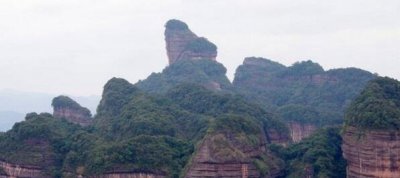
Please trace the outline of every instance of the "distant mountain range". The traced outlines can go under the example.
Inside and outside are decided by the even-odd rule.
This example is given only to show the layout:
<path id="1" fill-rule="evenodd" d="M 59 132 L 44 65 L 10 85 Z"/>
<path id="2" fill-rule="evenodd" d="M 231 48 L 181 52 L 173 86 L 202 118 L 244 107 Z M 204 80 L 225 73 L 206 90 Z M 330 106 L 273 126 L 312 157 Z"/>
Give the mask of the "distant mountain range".
<path id="1" fill-rule="evenodd" d="M 11 128 L 15 122 L 23 121 L 26 113 L 33 112 L 39 112 L 37 113 L 46 112 L 52 112 L 51 101 L 56 95 L 44 93 L 30 92 L 20 91 L 8 89 L 3 89 L 5 90 L 0 90 L 0 131 L 5 131 Z M 100 100 L 100 96 L 91 96 L 69 96 L 77 101 L 82 105 L 90 109 L 93 114 L 96 112 L 96 108 Z"/>

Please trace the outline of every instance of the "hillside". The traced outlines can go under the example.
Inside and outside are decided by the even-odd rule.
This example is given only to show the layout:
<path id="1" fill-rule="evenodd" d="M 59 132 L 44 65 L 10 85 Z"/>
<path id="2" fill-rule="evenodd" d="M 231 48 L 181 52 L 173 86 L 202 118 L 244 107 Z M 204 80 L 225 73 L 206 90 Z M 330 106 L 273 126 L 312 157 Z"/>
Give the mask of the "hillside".
<path id="1" fill-rule="evenodd" d="M 305 61 L 297 62 L 288 67 L 268 59 L 260 58 L 250 57 L 245 59 L 242 65 L 237 68 L 233 85 L 236 92 L 261 105 L 268 110 L 276 113 L 275 117 L 286 122 L 291 132 L 291 138 L 295 143 L 310 135 L 319 128 L 330 125 L 338 125 L 343 124 L 344 112 L 352 100 L 356 97 L 370 79 L 377 77 L 369 72 L 355 68 L 332 69 L 326 71 L 318 64 L 309 60 Z"/>

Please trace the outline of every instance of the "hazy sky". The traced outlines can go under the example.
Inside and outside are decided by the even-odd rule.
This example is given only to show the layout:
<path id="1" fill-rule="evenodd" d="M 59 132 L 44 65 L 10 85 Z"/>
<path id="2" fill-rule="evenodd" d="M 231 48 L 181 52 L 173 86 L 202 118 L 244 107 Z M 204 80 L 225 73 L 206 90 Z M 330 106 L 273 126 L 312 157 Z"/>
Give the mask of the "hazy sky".
<path id="1" fill-rule="evenodd" d="M 236 67 L 242 63 L 244 57 L 251 56 L 265 57 L 289 65 L 296 61 L 310 59 L 321 64 L 326 69 L 353 66 L 383 75 L 400 79 L 400 0 L 338 0 L 332 1 L 310 0 L 139 0 L 0 0 L 0 89 L 8 88 L 20 90 L 61 94 L 84 95 L 101 94 L 103 85 L 112 77 L 122 77 L 133 83 L 145 78 L 153 72 L 160 72 L 167 64 L 164 37 L 164 24 L 168 19 L 175 18 L 185 21 L 196 34 L 206 37 L 218 46 L 218 60 L 228 68 L 228 76 L 232 79 Z"/>

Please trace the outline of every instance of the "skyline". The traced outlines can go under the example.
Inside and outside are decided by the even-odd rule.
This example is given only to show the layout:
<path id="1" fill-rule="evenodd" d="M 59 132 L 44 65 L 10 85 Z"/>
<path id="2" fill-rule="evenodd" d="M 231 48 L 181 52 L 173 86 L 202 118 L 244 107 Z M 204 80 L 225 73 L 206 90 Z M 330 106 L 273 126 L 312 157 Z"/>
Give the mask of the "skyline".
<path id="1" fill-rule="evenodd" d="M 307 0 L 301 2 L 279 1 L 259 1 L 221 0 L 217 1 L 173 0 L 160 1 L 152 0 L 131 1 L 125 0 L 116 2 L 109 0 L 96 1 L 92 0 L 84 1 L 73 0 L 68 2 L 48 0 L 34 1 L 18 1 L 6 0 L 0 2 L 0 20 L 5 23 L 0 25 L 0 76 L 3 80 L 0 89 L 12 89 L 21 91 L 84 96 L 101 94 L 103 85 L 112 77 L 122 77 L 133 83 L 144 79 L 153 72 L 161 72 L 168 64 L 163 33 L 165 22 L 170 19 L 179 19 L 187 23 L 194 33 L 207 38 L 218 46 L 218 54 L 217 61 L 223 64 L 228 70 L 227 76 L 232 80 L 235 71 L 245 57 L 255 56 L 274 60 L 287 66 L 301 60 L 311 60 L 320 64 L 326 70 L 345 67 L 357 67 L 380 75 L 400 79 L 400 75 L 394 66 L 400 64 L 400 23 L 397 19 L 400 15 L 400 2 L 393 0 L 384 2 L 369 0 L 337 1 L 330 3 Z"/>

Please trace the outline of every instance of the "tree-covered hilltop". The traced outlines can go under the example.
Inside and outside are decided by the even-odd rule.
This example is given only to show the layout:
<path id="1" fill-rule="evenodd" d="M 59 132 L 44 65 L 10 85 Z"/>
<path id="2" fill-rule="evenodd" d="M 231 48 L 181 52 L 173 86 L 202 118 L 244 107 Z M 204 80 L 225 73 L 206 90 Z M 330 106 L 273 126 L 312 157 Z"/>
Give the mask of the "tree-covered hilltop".
<path id="1" fill-rule="evenodd" d="M 198 84 L 210 89 L 215 90 L 229 90 L 232 88 L 231 84 L 229 80 L 226 76 L 226 68 L 221 64 L 215 61 L 207 60 L 182 60 L 174 63 L 167 67 L 160 73 L 153 73 L 145 80 L 139 82 L 134 85 L 143 90 L 154 93 L 164 93 L 176 86 L 183 83 Z"/>
<path id="2" fill-rule="evenodd" d="M 353 100 L 366 84 L 370 80 L 376 77 L 369 72 L 354 68 L 336 69 L 325 71 L 319 64 L 309 61 L 298 62 L 288 67 L 270 60 L 261 58 L 246 58 L 243 64 L 237 68 L 233 84 L 236 92 L 240 93 L 249 99 L 258 103 L 271 111 L 288 112 L 284 109 L 294 109 L 293 105 L 301 106 L 311 108 L 322 115 L 320 123 L 324 125 L 335 123 L 338 124 L 342 123 L 345 109 L 349 104 Z M 300 118 L 307 120 L 307 116 L 309 112 L 298 112 Z M 309 120 L 315 120 L 315 118 L 309 118 Z"/>
<path id="3" fill-rule="evenodd" d="M 45 167 L 46 173 L 54 177 L 63 177 L 67 171 L 69 174 L 90 176 L 114 171 L 155 173 L 172 177 L 179 177 L 195 152 L 196 145 L 207 137 L 216 143 L 223 143 L 230 149 L 224 149 L 215 145 L 212 152 L 215 157 L 221 160 L 250 161 L 247 159 L 257 159 L 247 156 L 243 149 L 259 149 L 266 141 L 262 141 L 268 133 L 269 129 L 279 130 L 283 133 L 288 131 L 284 124 L 272 118 L 272 115 L 257 105 L 248 102 L 239 96 L 209 90 L 200 85 L 190 84 L 182 84 L 172 87 L 163 94 L 153 94 L 143 91 L 123 79 L 113 78 L 104 87 L 103 96 L 92 125 L 85 127 L 73 124 L 63 119 L 56 119 L 50 114 L 28 114 L 25 121 L 17 124 L 10 131 L 0 135 L 0 160 L 25 165 L 36 165 L 40 167 Z M 270 165 L 277 170 L 280 164 L 270 162 L 266 159 L 258 159 L 258 164 L 263 165 L 264 172 L 269 169 L 264 165 Z M 66 103 L 70 106 L 69 100 L 62 100 L 58 98 L 52 103 L 58 106 Z"/>
<path id="4" fill-rule="evenodd" d="M 57 119 L 53 118 L 51 114 L 45 113 L 38 114 L 34 113 L 31 113 L 26 115 L 26 120 L 15 124 L 12 129 L 4 134 L 0 135 L 0 160 L 23 165 L 32 165 L 44 168 L 46 173 L 55 177 L 61 176 L 61 167 L 67 151 L 68 153 L 68 145 L 70 141 L 68 138 L 71 134 L 79 130 L 79 126 L 70 123 L 65 120 Z"/>
<path id="5" fill-rule="evenodd" d="M 362 129 L 392 130 L 400 130 L 400 82 L 394 79 L 386 77 L 380 77 L 376 79 L 371 81 L 370 81 L 365 89 L 361 93 L 352 103 L 346 112 L 346 117 L 345 124 L 348 126 L 353 126 Z"/>

